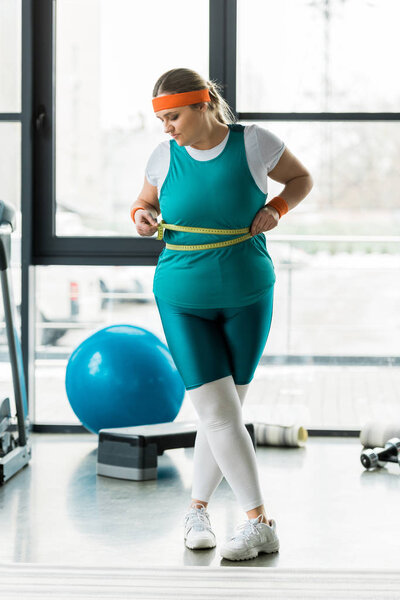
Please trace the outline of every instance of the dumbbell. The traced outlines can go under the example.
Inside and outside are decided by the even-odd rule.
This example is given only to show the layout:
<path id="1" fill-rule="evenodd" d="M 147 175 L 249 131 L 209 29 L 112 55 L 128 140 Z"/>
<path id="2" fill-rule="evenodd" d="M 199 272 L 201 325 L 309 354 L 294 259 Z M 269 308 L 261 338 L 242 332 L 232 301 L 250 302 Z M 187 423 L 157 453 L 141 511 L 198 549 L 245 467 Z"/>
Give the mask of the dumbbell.
<path id="1" fill-rule="evenodd" d="M 383 468 L 386 464 L 386 462 L 397 462 L 400 466 L 400 439 L 395 437 L 386 442 L 384 448 L 376 447 L 372 449 L 365 449 L 361 454 L 360 458 L 361 462 L 366 469 L 372 469 L 376 467 Z"/>

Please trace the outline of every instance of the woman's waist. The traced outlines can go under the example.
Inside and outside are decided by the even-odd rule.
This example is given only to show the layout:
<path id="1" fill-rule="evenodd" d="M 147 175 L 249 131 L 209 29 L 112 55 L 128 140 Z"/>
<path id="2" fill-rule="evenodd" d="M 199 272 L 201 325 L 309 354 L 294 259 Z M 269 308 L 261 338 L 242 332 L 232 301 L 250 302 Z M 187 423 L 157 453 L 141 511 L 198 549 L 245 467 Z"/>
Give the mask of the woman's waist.
<path id="1" fill-rule="evenodd" d="M 177 250 L 174 244 L 166 244 L 159 258 L 159 262 L 164 261 L 171 264 L 182 265 L 182 268 L 189 268 L 200 263 L 204 263 L 210 266 L 210 262 L 217 261 L 218 264 L 225 263 L 246 264 L 250 266 L 262 261 L 271 260 L 267 248 L 264 234 L 260 233 L 236 244 L 230 244 L 223 246 L 219 246 L 208 248 L 204 252 L 204 243 L 199 245 L 197 250 L 189 251 L 180 251 L 182 243 Z"/>
<path id="2" fill-rule="evenodd" d="M 246 241 L 252 237 L 249 226 L 232 228 L 186 226 L 173 224 L 169 224 L 162 220 L 159 224 L 157 239 L 163 239 L 166 243 L 167 248 L 173 246 L 180 246 L 182 250 L 188 250 L 195 246 L 199 250 L 198 246 L 202 246 L 203 248 L 228 246 Z"/>

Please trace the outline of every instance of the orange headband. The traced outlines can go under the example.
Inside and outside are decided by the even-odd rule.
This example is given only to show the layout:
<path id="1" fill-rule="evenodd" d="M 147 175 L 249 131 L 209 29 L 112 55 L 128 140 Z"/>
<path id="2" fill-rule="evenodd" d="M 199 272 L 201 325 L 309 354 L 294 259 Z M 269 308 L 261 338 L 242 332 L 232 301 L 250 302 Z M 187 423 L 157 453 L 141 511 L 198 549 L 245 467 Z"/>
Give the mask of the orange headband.
<path id="1" fill-rule="evenodd" d="M 153 98 L 152 101 L 154 112 L 170 108 L 173 108 L 203 102 L 210 101 L 210 97 L 208 88 L 204 88 L 204 89 L 174 94 Z"/>

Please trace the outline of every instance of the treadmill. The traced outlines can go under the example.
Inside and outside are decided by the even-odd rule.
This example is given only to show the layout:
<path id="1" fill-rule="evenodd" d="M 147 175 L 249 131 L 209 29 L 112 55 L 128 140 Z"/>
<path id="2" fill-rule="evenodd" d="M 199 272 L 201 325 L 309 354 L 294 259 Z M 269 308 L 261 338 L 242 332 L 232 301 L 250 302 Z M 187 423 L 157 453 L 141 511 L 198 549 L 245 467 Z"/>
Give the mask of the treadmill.
<path id="1" fill-rule="evenodd" d="M 27 397 L 21 347 L 19 337 L 17 333 L 15 315 L 15 307 L 13 298 L 11 277 L 9 268 L 11 251 L 11 233 L 15 230 L 16 224 L 15 208 L 0 200 L 0 273 L 5 322 L 9 355 L 11 365 L 17 423 L 17 435 L 15 434 L 10 399 L 0 397 L 0 485 L 2 485 L 29 463 L 31 456 L 31 445 L 29 439 L 29 426 Z"/>

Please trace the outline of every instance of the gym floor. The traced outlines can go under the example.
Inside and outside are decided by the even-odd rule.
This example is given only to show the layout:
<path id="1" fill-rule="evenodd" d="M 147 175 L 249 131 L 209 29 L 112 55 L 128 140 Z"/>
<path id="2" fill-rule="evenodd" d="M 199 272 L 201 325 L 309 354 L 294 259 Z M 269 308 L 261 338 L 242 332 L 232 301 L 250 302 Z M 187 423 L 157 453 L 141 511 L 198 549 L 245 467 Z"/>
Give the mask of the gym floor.
<path id="1" fill-rule="evenodd" d="M 398 535 L 394 535 L 394 524 L 397 520 L 400 479 L 400 467 L 388 462 L 385 469 L 366 472 L 360 461 L 361 444 L 358 438 L 332 438 L 310 437 L 302 448 L 257 447 L 257 458 L 268 516 L 276 519 L 281 546 L 279 554 L 263 555 L 249 561 L 232 562 L 219 557 L 219 546 L 246 517 L 224 478 L 208 506 L 212 525 L 217 537 L 217 547 L 210 550 L 188 550 L 183 542 L 183 519 L 190 502 L 193 455 L 193 448 L 168 450 L 158 458 L 158 476 L 156 480 L 141 482 L 114 479 L 96 475 L 97 435 L 31 434 L 32 458 L 31 463 L 0 488 L 0 563 L 35 563 L 53 565 L 125 567 L 140 566 L 214 566 L 344 568 L 398 568 Z"/>

